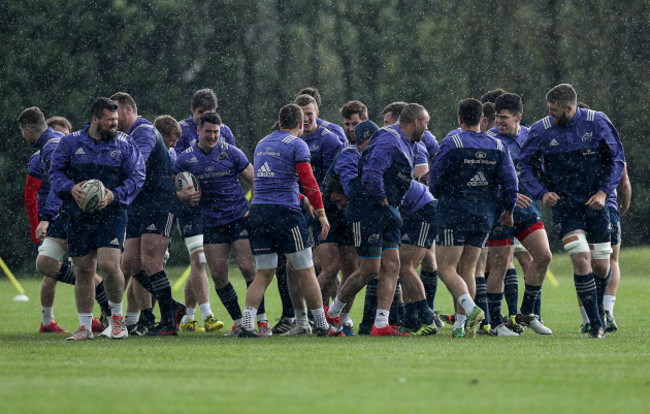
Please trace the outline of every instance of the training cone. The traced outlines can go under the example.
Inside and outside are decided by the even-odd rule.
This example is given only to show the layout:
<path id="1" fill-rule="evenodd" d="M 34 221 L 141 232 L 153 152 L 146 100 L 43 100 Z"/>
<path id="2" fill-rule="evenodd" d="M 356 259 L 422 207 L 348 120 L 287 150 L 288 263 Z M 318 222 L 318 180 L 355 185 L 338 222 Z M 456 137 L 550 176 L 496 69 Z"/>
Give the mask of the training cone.
<path id="1" fill-rule="evenodd" d="M 20 295 L 17 295 L 12 299 L 16 302 L 28 302 L 29 300 L 29 299 L 26 295 L 22 294 L 18 294 Z"/>

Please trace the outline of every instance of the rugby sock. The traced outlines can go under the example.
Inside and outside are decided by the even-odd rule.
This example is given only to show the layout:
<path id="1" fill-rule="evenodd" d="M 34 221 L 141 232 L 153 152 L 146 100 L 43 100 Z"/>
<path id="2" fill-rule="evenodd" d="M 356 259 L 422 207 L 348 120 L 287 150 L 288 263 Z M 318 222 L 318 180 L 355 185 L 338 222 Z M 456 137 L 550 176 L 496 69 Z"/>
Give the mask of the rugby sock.
<path id="1" fill-rule="evenodd" d="M 124 321 L 126 326 L 129 326 L 137 324 L 138 320 L 139 314 L 138 312 L 128 312 L 127 310 Z"/>
<path id="2" fill-rule="evenodd" d="M 378 280 L 373 278 L 366 286 L 363 312 L 362 319 L 360 326 L 365 326 L 370 327 L 373 325 L 376 312 L 377 308 L 377 292 Z"/>
<path id="3" fill-rule="evenodd" d="M 516 269 L 512 268 L 507 270 L 504 282 L 504 295 L 508 308 L 509 315 L 517 315 L 518 306 L 517 308 L 518 301 L 518 278 Z"/>
<path id="4" fill-rule="evenodd" d="M 477 306 L 483 310 L 486 316 L 490 315 L 489 311 L 489 307 L 493 305 L 489 302 L 486 281 L 485 277 L 475 277 L 476 285 L 476 289 L 475 302 Z M 486 323 L 490 323 L 488 320 Z"/>
<path id="5" fill-rule="evenodd" d="M 254 322 L 257 311 L 258 310 L 252 307 L 244 307 L 244 311 L 242 320 L 241 324 L 242 328 L 249 331 L 253 331 L 254 329 Z"/>
<path id="6" fill-rule="evenodd" d="M 195 315 L 196 311 L 196 308 L 188 308 L 190 307 L 186 308 L 186 313 L 181 320 L 180 324 L 182 325 L 188 323 L 191 317 L 193 319 Z"/>
<path id="7" fill-rule="evenodd" d="M 465 327 L 466 315 L 464 315 L 456 313 L 455 321 L 453 327 L 453 329 L 463 328 L 464 329 Z"/>
<path id="8" fill-rule="evenodd" d="M 150 279 L 144 271 L 140 271 L 132 277 L 146 290 L 153 295 L 153 290 L 152 288 Z"/>
<path id="9" fill-rule="evenodd" d="M 85 329 L 90 331 L 92 328 L 92 320 L 93 316 L 92 313 L 79 313 L 78 316 L 79 324 L 80 328 L 82 325 Z"/>
<path id="10" fill-rule="evenodd" d="M 329 325 L 326 319 L 323 308 L 322 307 L 317 309 L 311 310 L 311 313 L 313 317 L 315 326 L 318 328 L 325 329 L 329 329 Z"/>
<path id="11" fill-rule="evenodd" d="M 276 272 L 277 284 L 280 297 L 282 304 L 282 317 L 289 318 L 294 318 L 295 314 L 292 302 L 290 296 L 287 281 L 286 260 L 286 256 L 282 254 L 278 254 L 278 266 Z"/>
<path id="12" fill-rule="evenodd" d="M 417 307 L 418 319 L 418 323 L 422 325 L 431 325 L 433 322 L 433 314 L 431 309 L 428 305 L 426 298 L 415 303 Z"/>
<path id="13" fill-rule="evenodd" d="M 375 327 L 380 329 L 385 327 L 388 326 L 389 320 L 389 310 L 387 310 L 377 309 L 374 321 L 374 325 Z"/>
<path id="14" fill-rule="evenodd" d="M 399 301 L 400 285 L 399 278 L 398 280 L 394 294 L 393 300 L 390 308 L 389 323 L 392 325 L 402 326 L 403 322 L 401 317 L 400 319 L 400 305 Z"/>
<path id="15" fill-rule="evenodd" d="M 589 323 L 589 318 L 585 310 L 584 306 L 581 306 L 579 307 L 583 321 L 583 325 Z"/>
<path id="16" fill-rule="evenodd" d="M 542 290 L 542 286 L 539 286 L 539 293 L 535 302 L 533 306 L 533 313 L 536 315 L 540 317 L 540 321 L 542 319 L 541 314 L 541 302 Z"/>
<path id="17" fill-rule="evenodd" d="M 111 312 L 111 316 L 122 316 L 123 314 L 123 302 L 119 302 L 115 303 L 110 301 L 108 302 Z"/>
<path id="18" fill-rule="evenodd" d="M 342 302 L 337 298 L 339 297 L 335 297 L 331 304 L 329 306 L 327 314 L 330 318 L 334 318 L 339 317 L 341 312 L 345 306 L 347 304 Z"/>
<path id="19" fill-rule="evenodd" d="M 602 309 L 604 305 L 604 296 L 608 286 L 611 279 L 611 266 L 608 273 L 605 278 L 594 277 L 595 282 L 597 291 L 597 297 L 598 309 Z"/>
<path id="20" fill-rule="evenodd" d="M 257 313 L 256 318 L 258 323 L 264 321 L 268 321 L 267 317 L 265 313 Z"/>
<path id="21" fill-rule="evenodd" d="M 600 318 L 598 308 L 596 286 L 594 279 L 593 272 L 586 275 L 580 275 L 574 274 L 574 282 L 577 293 L 584 307 L 586 313 L 593 328 L 601 327 L 604 326 Z"/>
<path id="22" fill-rule="evenodd" d="M 203 318 L 204 319 L 209 316 L 214 314 L 212 313 L 210 302 L 204 302 L 206 303 L 199 304 L 199 309 Z M 196 308 L 195 307 L 192 313 L 191 318 L 194 318 L 195 312 L 196 312 Z M 190 311 L 189 307 L 188 309 L 187 307 L 187 314 L 189 315 Z"/>
<path id="23" fill-rule="evenodd" d="M 230 281 L 227 285 L 220 289 L 216 289 L 216 292 L 230 316 L 234 320 L 242 318 L 241 308 L 240 308 L 237 295 Z"/>
<path id="24" fill-rule="evenodd" d="M 350 316 L 349 318 L 349 313 L 347 313 L 341 312 L 339 316 L 341 321 L 343 325 L 344 324 L 349 321 L 351 321 Z"/>
<path id="25" fill-rule="evenodd" d="M 41 310 L 42 322 L 43 326 L 46 326 L 50 324 L 54 321 L 53 308 L 54 307 L 42 307 Z"/>
<path id="26" fill-rule="evenodd" d="M 615 303 L 616 297 L 617 296 L 611 295 L 604 295 L 604 299 L 603 304 L 604 310 L 610 314 L 611 315 L 613 315 L 613 311 Z"/>
<path id="27" fill-rule="evenodd" d="M 438 280 L 438 274 L 437 270 L 432 272 L 420 271 L 420 277 L 424 287 L 427 302 L 429 306 L 432 310 L 435 310 L 434 303 L 437 290 Z"/>
<path id="28" fill-rule="evenodd" d="M 306 327 L 304 326 L 309 326 L 309 322 L 307 314 L 307 310 L 303 308 L 304 309 L 298 309 L 294 308 L 296 320 L 296 323 L 301 326 Z"/>
<path id="29" fill-rule="evenodd" d="M 96 285 L 95 290 L 95 299 L 106 316 L 110 316 L 110 308 L 108 304 L 108 298 L 105 290 L 103 281 Z"/>
<path id="30" fill-rule="evenodd" d="M 418 307 L 417 303 L 410 303 L 405 305 L 406 310 L 406 314 L 403 322 L 403 326 L 408 329 L 412 331 L 416 330 L 418 327 Z"/>
<path id="31" fill-rule="evenodd" d="M 148 277 L 150 285 L 153 291 L 152 294 L 155 297 L 159 304 L 161 318 L 161 322 L 168 323 L 174 323 L 174 311 L 172 295 L 169 279 L 164 270 L 163 270 Z"/>
<path id="32" fill-rule="evenodd" d="M 462 307 L 466 315 L 470 315 L 473 310 L 474 306 L 476 306 L 475 302 L 472 299 L 469 293 L 466 293 L 459 296 L 458 300 L 458 304 Z"/>
<path id="33" fill-rule="evenodd" d="M 541 286 L 536 286 L 525 284 L 525 289 L 520 310 L 521 314 L 528 315 L 532 313 L 535 314 L 535 305 L 539 300 L 541 292 Z"/>
<path id="34" fill-rule="evenodd" d="M 75 285 L 76 278 L 75 277 L 71 265 L 67 263 L 62 263 L 58 274 L 56 280 L 69 285 Z"/>
<path id="35" fill-rule="evenodd" d="M 485 313 L 488 315 L 488 322 L 493 329 L 502 324 L 503 322 L 501 312 L 501 306 L 504 296 L 504 292 L 493 293 L 490 292 L 486 293 L 489 313 Z"/>
<path id="36" fill-rule="evenodd" d="M 266 320 L 265 311 L 265 304 L 264 297 L 262 297 L 262 299 L 258 308 L 257 317 L 258 317 L 258 321 L 262 320 Z M 246 281 L 247 289 L 249 288 L 252 283 L 252 281 Z M 260 319 L 260 315 L 264 315 L 264 319 Z"/>

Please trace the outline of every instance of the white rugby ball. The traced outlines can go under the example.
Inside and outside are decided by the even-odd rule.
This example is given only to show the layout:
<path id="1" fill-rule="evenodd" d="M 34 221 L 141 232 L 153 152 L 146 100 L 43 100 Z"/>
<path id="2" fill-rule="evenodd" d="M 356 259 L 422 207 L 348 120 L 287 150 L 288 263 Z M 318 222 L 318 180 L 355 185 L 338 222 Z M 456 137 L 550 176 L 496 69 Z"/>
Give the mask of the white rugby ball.
<path id="1" fill-rule="evenodd" d="M 200 191 L 199 187 L 199 183 L 195 176 L 191 173 L 187 171 L 183 171 L 175 176 L 175 182 L 176 190 L 179 191 L 191 186 L 194 187 L 190 190 L 194 192 Z"/>
<path id="2" fill-rule="evenodd" d="M 82 210 L 86 211 L 95 210 L 105 196 L 105 188 L 103 184 L 100 180 L 94 179 L 89 180 L 81 186 L 81 189 L 86 192 L 85 197 L 80 206 Z"/>

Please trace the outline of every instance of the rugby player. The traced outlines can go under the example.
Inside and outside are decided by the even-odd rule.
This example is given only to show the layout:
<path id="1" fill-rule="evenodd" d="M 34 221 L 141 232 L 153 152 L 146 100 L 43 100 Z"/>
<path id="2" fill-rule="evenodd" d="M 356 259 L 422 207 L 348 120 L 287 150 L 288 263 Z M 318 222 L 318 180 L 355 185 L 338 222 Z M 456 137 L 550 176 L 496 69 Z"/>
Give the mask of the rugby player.
<path id="1" fill-rule="evenodd" d="M 316 121 L 317 125 L 322 127 L 335 134 L 340 141 L 344 145 L 348 144 L 345 132 L 342 127 L 336 124 L 327 121 L 317 117 Z M 311 96 L 315 99 L 317 108 L 321 108 L 321 97 L 318 89 L 314 87 L 304 87 L 297 95 L 307 95 Z"/>
<path id="2" fill-rule="evenodd" d="M 52 116 L 46 120 L 46 125 L 56 131 L 63 133 L 64 135 L 68 135 L 72 131 L 72 126 L 70 122 L 66 118 L 62 116 Z"/>

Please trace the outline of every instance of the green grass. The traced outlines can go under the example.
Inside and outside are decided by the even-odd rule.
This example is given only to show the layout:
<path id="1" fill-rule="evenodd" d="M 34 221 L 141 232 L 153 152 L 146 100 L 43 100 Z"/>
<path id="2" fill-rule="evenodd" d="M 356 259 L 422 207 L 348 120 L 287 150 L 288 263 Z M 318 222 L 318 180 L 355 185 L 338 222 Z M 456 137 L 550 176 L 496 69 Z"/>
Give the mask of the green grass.
<path id="1" fill-rule="evenodd" d="M 628 413 L 647 412 L 650 402 L 649 301 L 650 282 L 645 271 L 650 249 L 623 249 L 621 260 L 623 278 L 615 311 L 620 330 L 602 340 L 591 340 L 577 333 L 581 320 L 577 307 L 568 256 L 557 253 L 551 267 L 560 285 L 544 284 L 543 318 L 555 335 L 543 338 L 527 330 L 521 338 L 495 338 L 453 339 L 447 326 L 435 338 L 271 338 L 267 340 L 233 339 L 214 334 L 193 334 L 170 338 L 129 338 L 123 342 L 103 339 L 82 343 L 67 343 L 62 336 L 38 335 L 40 280 L 33 278 L 19 278 L 30 299 L 28 303 L 13 302 L 14 288 L 5 278 L 0 278 L 0 398 L 3 413 L 61 413 L 90 412 L 162 413 L 269 412 L 297 413 L 498 412 L 609 412 Z M 59 284 L 54 312 L 60 325 L 73 331 L 77 324 L 72 288 Z M 281 309 L 274 284 L 267 295 L 267 307 L 272 324 Z M 441 284 L 436 307 L 449 312 L 451 299 Z M 213 291 L 212 307 L 228 326 L 231 322 Z M 232 280 L 243 302 L 244 283 L 237 274 Z M 170 274 L 175 280 L 183 269 L 170 269 Z M 354 309 L 353 318 L 359 322 L 360 304 Z"/>

